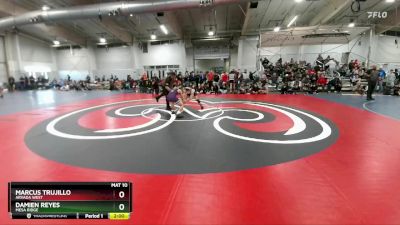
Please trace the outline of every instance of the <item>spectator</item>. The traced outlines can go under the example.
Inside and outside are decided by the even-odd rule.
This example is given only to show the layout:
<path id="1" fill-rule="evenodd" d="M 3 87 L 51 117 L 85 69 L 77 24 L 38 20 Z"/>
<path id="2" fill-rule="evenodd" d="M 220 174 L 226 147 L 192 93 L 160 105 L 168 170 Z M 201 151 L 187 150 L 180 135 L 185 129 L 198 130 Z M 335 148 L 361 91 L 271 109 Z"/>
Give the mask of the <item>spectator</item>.
<path id="1" fill-rule="evenodd" d="M 9 92 L 13 92 L 15 88 L 15 80 L 13 76 L 10 76 L 8 80 L 9 90 Z"/>
<path id="2" fill-rule="evenodd" d="M 0 98 L 4 98 L 4 96 L 3 91 L 4 93 L 3 83 L 0 82 Z"/>
<path id="3" fill-rule="evenodd" d="M 89 74 L 86 76 L 86 83 L 90 84 L 89 83 L 91 82 L 91 78 Z"/>
<path id="4" fill-rule="evenodd" d="M 354 60 L 351 60 L 349 64 L 348 63 L 348 68 L 351 73 L 353 72 L 354 66 Z"/>
<path id="5" fill-rule="evenodd" d="M 335 71 L 337 70 L 336 65 L 337 67 L 337 63 L 332 57 L 325 65 L 327 66 L 329 73 L 328 72 L 329 76 L 333 76 Z"/>
<path id="6" fill-rule="evenodd" d="M 386 81 L 385 79 L 386 86 L 387 86 L 391 88 L 395 87 L 394 86 L 394 82 L 395 84 L 396 77 L 395 73 L 393 69 L 392 68 L 386 77 Z"/>
<path id="7" fill-rule="evenodd" d="M 211 71 L 207 72 L 209 71 L 206 72 L 208 87 L 208 88 L 211 92 L 214 80 L 214 75 L 213 71 Z"/>
<path id="8" fill-rule="evenodd" d="M 387 75 L 384 81 L 384 89 L 383 94 L 386 95 L 391 95 L 394 88 L 396 77 L 392 68 L 389 73 Z"/>
<path id="9" fill-rule="evenodd" d="M 226 84 L 227 82 L 228 84 L 229 78 L 228 74 L 224 71 L 221 75 L 221 81 Z"/>
<path id="10" fill-rule="evenodd" d="M 324 74 L 320 73 L 318 77 L 317 84 L 318 87 L 321 88 L 322 92 L 323 90 L 324 92 L 327 85 L 328 82 L 326 76 L 325 78 Z"/>
<path id="11" fill-rule="evenodd" d="M 400 78 L 398 77 L 395 81 L 393 93 L 393 95 L 398 96 L 399 96 L 400 88 Z"/>
<path id="12" fill-rule="evenodd" d="M 379 92 L 383 93 L 383 84 L 386 76 L 386 72 L 384 71 L 382 67 L 381 67 L 378 72 L 379 72 L 378 84 L 379 88 L 379 90 L 378 88 Z"/>
<path id="13" fill-rule="evenodd" d="M 229 92 L 232 93 L 233 93 L 233 91 L 235 88 L 235 72 L 233 69 L 229 74 Z"/>
<path id="14" fill-rule="evenodd" d="M 290 86 L 293 94 L 297 94 L 297 92 L 299 92 L 301 90 L 302 84 L 300 80 L 296 79 L 296 80 L 291 82 Z"/>
<path id="15" fill-rule="evenodd" d="M 328 82 L 327 89 L 328 87 L 327 91 L 330 92 L 331 92 L 331 88 L 334 87 L 334 91 L 338 92 L 337 93 L 341 92 L 342 86 L 342 82 L 340 78 L 341 77 L 336 76 L 335 78 Z"/>

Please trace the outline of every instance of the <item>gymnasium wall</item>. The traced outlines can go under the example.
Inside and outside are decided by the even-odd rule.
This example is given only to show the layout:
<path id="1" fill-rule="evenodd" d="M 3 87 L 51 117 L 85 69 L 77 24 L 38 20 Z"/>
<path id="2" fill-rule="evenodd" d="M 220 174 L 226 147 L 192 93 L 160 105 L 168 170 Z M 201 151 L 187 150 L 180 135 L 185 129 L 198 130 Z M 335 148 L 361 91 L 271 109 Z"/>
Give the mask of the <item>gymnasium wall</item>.
<path id="1" fill-rule="evenodd" d="M 203 71 L 201 72 L 209 71 L 211 68 L 216 67 L 221 67 L 225 69 L 223 70 L 227 69 L 225 67 L 225 61 L 228 59 L 198 59 L 200 60 L 195 60 L 195 65 L 196 71 Z"/>
<path id="2" fill-rule="evenodd" d="M 144 66 L 161 65 L 179 65 L 182 71 L 186 69 L 186 57 L 185 46 L 182 40 L 178 42 L 170 44 L 152 45 L 148 44 L 148 53 L 144 53 L 140 50 L 135 49 L 138 53 L 135 68 L 140 69 Z"/>
<path id="3" fill-rule="evenodd" d="M 187 59 L 185 47 L 181 41 L 177 43 L 158 45 L 148 45 L 148 52 L 144 53 L 137 45 L 120 47 L 107 48 L 98 48 L 95 46 L 81 49 L 65 50 L 57 50 L 57 61 L 59 65 L 59 73 L 62 78 L 68 74 L 75 79 L 82 79 L 89 73 L 93 78 L 95 74 L 99 76 L 105 75 L 108 77 L 112 74 L 117 76 L 121 79 L 125 79 L 128 73 L 137 79 L 144 71 L 144 66 L 169 65 L 179 65 L 181 71 L 186 71 Z"/>
<path id="4" fill-rule="evenodd" d="M 134 58 L 133 49 L 127 46 L 126 47 L 106 48 L 94 48 L 96 64 L 97 66 L 93 72 L 93 74 L 100 76 L 104 75 L 108 76 L 111 74 L 116 75 L 120 78 L 124 78 L 125 80 L 127 74 L 133 74 L 134 70 Z"/>
<path id="5" fill-rule="evenodd" d="M 50 79 L 54 78 L 57 74 L 57 66 L 54 49 L 49 46 L 49 44 L 43 41 L 24 34 L 6 33 L 4 37 L 1 38 L 0 49 L 0 78 L 3 81 L 7 80 L 3 74 L 7 71 L 5 66 L 7 62 L 9 74 L 11 76 L 18 80 L 23 75 L 28 75 L 33 72 L 37 76 L 43 74 L 43 75 L 47 74 Z M 2 44 L 5 43 L 5 46 Z"/>
<path id="6" fill-rule="evenodd" d="M 37 76 L 45 71 L 50 79 L 56 76 L 56 72 L 57 68 L 55 60 L 55 56 L 54 49 L 50 47 L 50 44 L 41 40 L 33 38 L 27 35 L 21 34 L 17 36 L 19 46 L 17 46 L 17 50 L 20 51 L 20 69 L 22 73 L 27 74 L 30 72 L 34 72 Z"/>
<path id="7" fill-rule="evenodd" d="M 258 50 L 257 49 L 258 41 L 259 43 L 258 38 L 241 38 L 243 39 L 239 39 L 238 54 L 237 63 L 236 68 L 239 68 L 243 70 L 246 69 L 249 71 L 254 71 L 256 70 L 257 54 Z"/>
<path id="8" fill-rule="evenodd" d="M 194 49 L 193 47 L 191 48 L 187 48 L 185 49 L 186 55 L 186 68 L 185 72 L 186 70 L 188 71 L 192 71 L 194 70 L 194 66 L 193 63 L 194 63 L 193 59 L 194 55 Z"/>
<path id="9" fill-rule="evenodd" d="M 282 56 L 283 61 L 288 61 L 292 58 L 295 60 L 305 60 L 308 62 L 314 62 L 320 52 L 324 58 L 329 55 L 341 62 L 342 53 L 350 52 L 349 56 L 349 60 L 357 59 L 363 62 L 366 62 L 370 45 L 369 35 L 365 35 L 352 40 L 348 43 L 344 44 L 333 44 L 311 45 L 282 46 L 280 47 L 265 47 L 260 49 L 260 55 L 263 57 L 267 57 L 270 61 L 275 62 Z M 400 67 L 400 49 L 395 44 L 396 37 L 390 36 L 373 35 L 371 42 L 371 49 L 370 64 L 383 65 L 388 63 L 388 68 Z M 253 42 L 252 47 L 256 46 L 257 42 Z M 258 54 L 253 51 L 248 51 L 254 54 Z M 247 54 L 246 58 L 251 58 Z"/>
<path id="10" fill-rule="evenodd" d="M 180 71 L 191 71 L 193 67 L 193 49 L 185 47 L 183 41 L 160 45 L 148 45 L 148 52 L 144 53 L 136 44 L 126 47 L 117 47 L 108 49 L 91 46 L 87 48 L 58 50 L 53 48 L 46 42 L 21 34 L 8 33 L 0 38 L 0 82 L 5 82 L 7 78 L 7 64 L 9 73 L 17 79 L 23 74 L 28 74 L 28 70 L 48 71 L 49 78 L 65 78 L 68 74 L 74 79 L 83 79 L 88 75 L 109 76 L 113 74 L 125 79 L 128 73 L 137 78 L 144 72 L 144 66 L 171 65 L 179 65 Z M 320 52 L 325 57 L 329 55 L 341 61 L 342 53 L 350 52 L 349 59 L 358 59 L 362 61 L 366 61 L 370 42 L 368 34 L 344 44 L 304 45 L 260 48 L 261 57 L 266 57 L 274 62 L 281 56 L 285 62 L 293 58 L 297 60 L 306 60 L 313 63 Z M 371 54 L 371 64 L 376 64 L 387 69 L 400 68 L 400 52 L 395 43 L 395 37 L 378 35 L 372 37 Z M 257 47 L 258 41 L 256 37 L 240 38 L 237 48 L 230 48 L 229 69 L 237 69 L 255 71 L 258 53 Z M 205 70 L 205 66 L 201 66 L 201 70 Z"/>
<path id="11" fill-rule="evenodd" d="M 239 53 L 238 48 L 230 48 L 229 53 L 230 51 L 229 66 L 230 67 L 229 70 L 236 69 L 240 68 L 239 67 L 238 64 L 239 60 L 240 59 L 238 58 L 242 56 L 239 56 Z"/>
<path id="12" fill-rule="evenodd" d="M 265 47 L 260 49 L 260 55 L 263 57 L 267 57 L 270 61 L 275 62 L 280 58 L 284 61 L 288 61 L 292 58 L 297 61 L 300 60 L 305 60 L 312 63 L 314 62 L 320 53 L 321 53 L 323 57 L 331 56 L 340 62 L 342 57 L 342 53 L 350 52 L 349 59 L 358 59 L 362 61 L 365 61 L 367 57 L 369 42 L 369 38 L 363 36 L 362 38 L 353 40 L 348 43 L 344 44 L 331 44 L 309 45 L 296 45 L 273 47 Z"/>
<path id="13" fill-rule="evenodd" d="M 69 74 L 72 79 L 84 79 L 87 75 L 92 73 L 96 69 L 96 65 L 92 62 L 95 61 L 95 54 L 91 48 L 84 48 L 80 49 L 76 49 L 56 50 L 56 56 L 58 68 L 58 74 L 59 78 L 65 79 Z"/>
<path id="14" fill-rule="evenodd" d="M 375 43 L 373 46 L 372 57 L 371 57 L 375 64 L 377 64 L 383 66 L 384 64 L 388 64 L 388 69 L 393 68 L 400 68 L 400 51 L 399 44 L 400 38 L 398 38 L 390 36 L 377 36 L 374 43 Z M 395 42 L 396 38 L 398 42 L 396 46 Z"/>

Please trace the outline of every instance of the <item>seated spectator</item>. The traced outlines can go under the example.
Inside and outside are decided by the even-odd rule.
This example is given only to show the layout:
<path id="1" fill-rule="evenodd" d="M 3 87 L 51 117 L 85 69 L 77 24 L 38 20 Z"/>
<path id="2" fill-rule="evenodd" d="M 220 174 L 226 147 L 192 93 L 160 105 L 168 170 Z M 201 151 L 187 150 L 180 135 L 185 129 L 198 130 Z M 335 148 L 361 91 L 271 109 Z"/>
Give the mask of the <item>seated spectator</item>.
<path id="1" fill-rule="evenodd" d="M 256 83 L 252 83 L 250 88 L 249 91 L 251 94 L 257 94 L 261 93 L 261 89 Z"/>
<path id="2" fill-rule="evenodd" d="M 365 68 L 363 68 L 359 70 L 359 77 L 363 79 L 367 77 L 364 76 L 366 75 L 366 71 Z"/>
<path id="3" fill-rule="evenodd" d="M 62 91 L 69 91 L 70 90 L 70 86 L 67 82 L 65 85 L 61 86 L 59 90 Z"/>
<path id="4" fill-rule="evenodd" d="M 386 77 L 385 80 L 386 86 L 390 87 L 390 88 L 394 87 L 395 79 L 396 81 L 396 76 L 393 69 L 392 68 Z"/>
<path id="5" fill-rule="evenodd" d="M 395 81 L 394 86 L 393 95 L 398 96 L 399 96 L 400 88 L 400 78 L 397 78 Z"/>
<path id="6" fill-rule="evenodd" d="M 122 87 L 122 81 L 118 79 L 118 80 L 115 81 L 114 84 L 116 90 L 122 90 L 123 85 Z"/>
<path id="7" fill-rule="evenodd" d="M 90 83 L 91 82 L 91 78 L 89 74 L 86 76 L 86 83 Z"/>
<path id="8" fill-rule="evenodd" d="M 233 92 L 235 88 L 235 71 L 233 70 L 229 73 L 228 77 L 229 81 L 229 92 L 232 93 L 233 93 Z"/>
<path id="9" fill-rule="evenodd" d="M 342 87 L 342 82 L 340 78 L 339 77 L 335 77 L 335 78 L 329 81 L 327 87 L 327 92 L 331 92 L 331 88 L 334 87 L 334 91 L 338 92 L 339 93 L 341 91 Z"/>
<path id="10" fill-rule="evenodd" d="M 36 82 L 35 78 L 31 75 L 30 74 L 28 84 L 30 90 L 31 88 L 31 90 L 36 88 Z"/>
<path id="11" fill-rule="evenodd" d="M 291 90 L 293 94 L 297 94 L 297 92 L 299 92 L 301 90 L 302 84 L 300 80 L 296 79 L 296 80 L 291 82 L 290 87 Z"/>
<path id="12" fill-rule="evenodd" d="M 263 86 L 267 84 L 268 80 L 267 76 L 264 72 L 261 76 L 260 80 L 262 85 L 263 85 Z"/>
<path id="13" fill-rule="evenodd" d="M 301 83 L 302 81 L 302 88 L 303 86 L 302 90 L 304 91 L 308 91 L 310 87 L 310 81 L 311 83 L 309 75 L 307 75 L 302 79 Z"/>
<path id="14" fill-rule="evenodd" d="M 355 86 L 358 80 L 358 78 L 359 76 L 355 74 L 352 74 L 350 78 L 350 81 L 353 86 Z"/>
<path id="15" fill-rule="evenodd" d="M 284 74 L 286 75 L 282 78 L 281 93 L 281 94 L 285 94 L 289 93 L 289 78 L 288 80 L 289 75 L 288 74 Z"/>

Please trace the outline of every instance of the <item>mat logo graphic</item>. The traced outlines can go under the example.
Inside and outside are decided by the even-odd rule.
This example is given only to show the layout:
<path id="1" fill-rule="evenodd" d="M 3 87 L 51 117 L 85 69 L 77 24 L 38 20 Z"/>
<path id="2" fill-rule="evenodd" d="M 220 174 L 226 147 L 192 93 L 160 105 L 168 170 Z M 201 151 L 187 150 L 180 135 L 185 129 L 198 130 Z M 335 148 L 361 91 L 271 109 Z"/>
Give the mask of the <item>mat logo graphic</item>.
<path id="1" fill-rule="evenodd" d="M 296 144 L 316 142 L 325 139 L 331 135 L 331 129 L 329 125 L 319 118 L 306 112 L 284 106 L 269 103 L 242 101 L 228 101 L 216 102 L 204 101 L 208 106 L 207 108 L 196 112 L 185 108 L 186 118 L 182 119 L 177 119 L 175 114 L 173 114 L 169 111 L 162 109 L 163 105 L 151 103 L 142 104 L 124 105 L 128 103 L 139 102 L 144 102 L 147 100 L 134 100 L 101 105 L 75 111 L 54 119 L 47 125 L 46 129 L 49 134 L 63 138 L 81 140 L 99 140 L 125 138 L 143 135 L 159 131 L 169 126 L 175 122 L 190 122 L 206 120 L 213 120 L 213 125 L 214 129 L 221 133 L 230 137 L 253 142 L 257 142 L 279 144 Z M 123 107 L 115 107 L 107 112 L 105 120 L 109 121 L 128 118 L 137 119 L 144 119 L 146 122 L 124 127 L 107 128 L 95 130 L 82 129 L 76 133 L 72 133 L 62 130 L 63 125 L 58 125 L 66 122 L 77 115 L 83 115 L 88 112 L 118 105 L 123 105 Z M 257 122 L 263 123 L 266 127 L 272 122 L 265 122 L 266 113 L 271 113 L 275 114 L 275 118 L 280 118 L 292 126 L 282 130 L 279 124 L 273 124 L 276 129 L 261 128 L 257 126 Z M 311 136 L 304 137 L 304 134 L 307 129 L 307 121 L 309 123 L 314 123 L 320 128 L 320 132 Z M 275 132 L 274 138 L 260 138 L 257 132 L 271 133 Z M 231 129 L 223 125 L 227 122 L 232 122 L 241 129 Z M 246 135 L 238 132 L 244 129 L 248 131 Z M 256 136 L 248 136 L 252 132 Z M 234 116 L 239 113 L 240 116 Z M 253 123 L 253 125 L 246 124 Z"/>
<path id="2" fill-rule="evenodd" d="M 367 12 L 368 16 L 368 18 L 374 18 L 372 19 L 377 18 L 382 19 L 387 18 L 388 14 L 385 10 L 384 12 Z"/>
<path id="3" fill-rule="evenodd" d="M 181 174 L 222 172 L 261 167 L 289 161 L 308 156 L 325 149 L 334 143 L 338 137 L 338 130 L 332 122 L 317 114 L 281 104 L 253 101 L 202 99 L 204 110 L 195 101 L 186 104 L 183 118 L 177 118 L 175 114 L 165 110 L 165 104 L 156 103 L 154 99 L 138 99 L 102 104 L 76 110 L 44 121 L 30 130 L 26 136 L 26 144 L 33 151 L 47 158 L 69 164 L 85 167 L 125 172 L 160 174 Z"/>

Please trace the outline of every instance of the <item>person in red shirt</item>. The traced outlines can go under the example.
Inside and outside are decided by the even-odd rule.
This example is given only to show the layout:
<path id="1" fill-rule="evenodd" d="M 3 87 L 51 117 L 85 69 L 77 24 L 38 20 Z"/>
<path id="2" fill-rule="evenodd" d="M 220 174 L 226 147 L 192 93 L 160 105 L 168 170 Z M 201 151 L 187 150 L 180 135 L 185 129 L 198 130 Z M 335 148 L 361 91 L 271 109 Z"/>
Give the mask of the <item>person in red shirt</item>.
<path id="1" fill-rule="evenodd" d="M 228 74 L 224 71 L 221 76 L 221 81 L 224 83 L 228 82 L 229 76 L 228 78 Z"/>
<path id="2" fill-rule="evenodd" d="M 143 73 L 142 78 L 141 76 L 142 81 L 147 81 L 148 79 L 147 73 Z"/>
<path id="3" fill-rule="evenodd" d="M 312 75 L 315 74 L 315 70 L 311 69 L 308 69 L 307 72 L 308 75 Z"/>
<path id="4" fill-rule="evenodd" d="M 328 79 L 324 76 L 325 75 L 321 73 L 318 78 L 317 83 L 318 87 L 321 87 L 322 89 L 322 91 L 324 91 L 326 86 L 328 82 Z"/>

